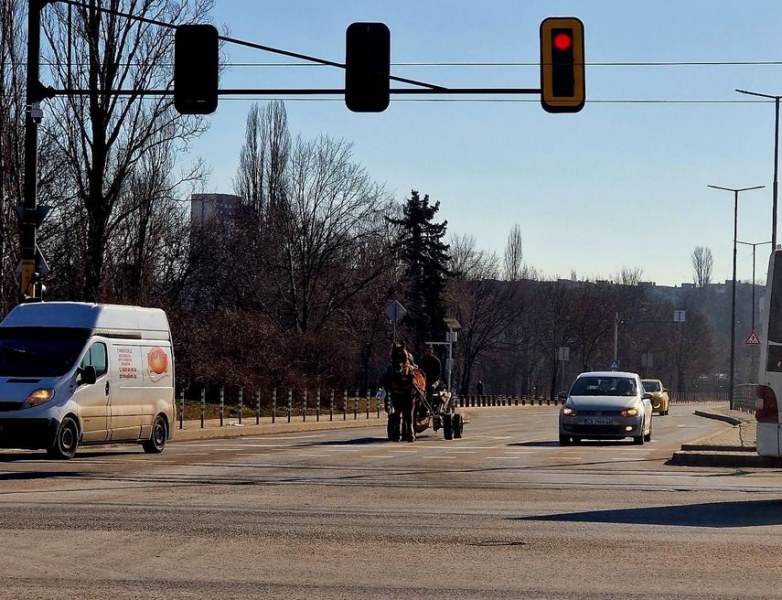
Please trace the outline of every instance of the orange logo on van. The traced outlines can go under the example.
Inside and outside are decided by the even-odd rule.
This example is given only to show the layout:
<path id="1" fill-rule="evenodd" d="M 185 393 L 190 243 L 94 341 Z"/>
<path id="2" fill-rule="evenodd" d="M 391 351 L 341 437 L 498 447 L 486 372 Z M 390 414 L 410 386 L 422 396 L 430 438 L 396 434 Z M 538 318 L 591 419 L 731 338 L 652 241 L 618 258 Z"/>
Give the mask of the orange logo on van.
<path id="1" fill-rule="evenodd" d="M 153 347 L 148 354 L 148 365 L 150 374 L 163 375 L 167 373 L 168 369 L 168 357 L 164 350 L 159 347 Z"/>

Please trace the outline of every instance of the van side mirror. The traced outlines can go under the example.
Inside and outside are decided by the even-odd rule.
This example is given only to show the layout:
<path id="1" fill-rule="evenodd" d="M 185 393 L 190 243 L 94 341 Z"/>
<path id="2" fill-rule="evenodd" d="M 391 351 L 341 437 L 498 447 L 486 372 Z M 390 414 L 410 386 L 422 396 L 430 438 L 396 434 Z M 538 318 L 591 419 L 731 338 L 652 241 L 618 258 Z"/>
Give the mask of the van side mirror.
<path id="1" fill-rule="evenodd" d="M 558 400 L 559 400 L 562 402 L 566 401 L 568 396 L 566 392 L 559 392 L 557 396 Z"/>
<path id="2" fill-rule="evenodd" d="M 80 369 L 79 380 L 80 384 L 90 385 L 95 384 L 97 379 L 97 375 L 95 367 L 91 365 L 89 365 Z"/>

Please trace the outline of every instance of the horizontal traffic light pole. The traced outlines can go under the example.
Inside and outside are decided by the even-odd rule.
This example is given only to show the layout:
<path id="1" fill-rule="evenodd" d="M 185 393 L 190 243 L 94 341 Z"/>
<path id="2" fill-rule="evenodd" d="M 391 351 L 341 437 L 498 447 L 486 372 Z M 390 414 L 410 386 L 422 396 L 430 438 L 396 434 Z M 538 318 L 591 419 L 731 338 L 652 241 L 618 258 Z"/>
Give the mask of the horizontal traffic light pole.
<path id="1" fill-rule="evenodd" d="M 541 88 L 439 88 L 435 89 L 391 89 L 390 94 L 411 95 L 453 95 L 457 94 L 474 95 L 480 95 L 491 94 L 500 95 L 541 94 Z M 224 89 L 218 90 L 218 95 L 345 95 L 345 88 L 301 89 Z M 101 91 L 101 95 L 143 96 L 141 95 L 158 96 L 173 95 L 173 90 L 156 90 L 152 89 L 134 90 L 121 90 Z M 66 89 L 52 90 L 55 95 L 87 95 L 93 92 L 86 89 Z"/>

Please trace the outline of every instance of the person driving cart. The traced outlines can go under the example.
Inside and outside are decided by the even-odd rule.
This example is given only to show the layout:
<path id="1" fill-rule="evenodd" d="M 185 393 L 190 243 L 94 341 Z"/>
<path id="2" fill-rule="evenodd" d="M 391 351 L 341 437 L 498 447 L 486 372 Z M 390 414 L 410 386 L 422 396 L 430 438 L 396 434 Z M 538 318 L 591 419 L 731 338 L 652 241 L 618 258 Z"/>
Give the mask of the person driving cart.
<path id="1" fill-rule="evenodd" d="M 431 345 L 427 345 L 424 351 L 424 355 L 420 360 L 418 365 L 424 372 L 426 378 L 427 396 L 431 393 L 439 381 L 441 376 L 441 362 L 434 354 L 433 348 Z"/>

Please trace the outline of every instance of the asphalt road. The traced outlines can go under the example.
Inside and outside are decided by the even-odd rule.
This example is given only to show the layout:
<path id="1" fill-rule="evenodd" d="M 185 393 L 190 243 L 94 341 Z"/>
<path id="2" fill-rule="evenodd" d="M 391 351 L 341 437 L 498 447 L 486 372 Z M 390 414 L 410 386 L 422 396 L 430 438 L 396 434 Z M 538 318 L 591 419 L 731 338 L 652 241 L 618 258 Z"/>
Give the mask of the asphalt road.
<path id="1" fill-rule="evenodd" d="M 413 444 L 387 443 L 382 426 L 174 443 L 160 456 L 148 456 L 138 448 L 116 446 L 82 450 L 72 462 L 49 461 L 42 453 L 0 451 L 0 537 L 2 549 L 0 598 L 169 599 L 396 599 L 699 598 L 782 598 L 782 472 L 769 470 L 675 467 L 664 464 L 676 448 L 724 428 L 725 424 L 692 415 L 693 407 L 675 407 L 667 417 L 655 418 L 652 443 L 637 447 L 629 441 L 558 447 L 555 409 L 548 407 L 469 409 L 464 439 L 447 441 L 429 431 Z"/>

